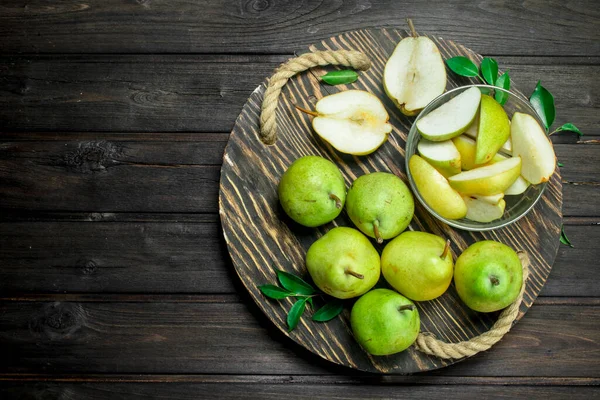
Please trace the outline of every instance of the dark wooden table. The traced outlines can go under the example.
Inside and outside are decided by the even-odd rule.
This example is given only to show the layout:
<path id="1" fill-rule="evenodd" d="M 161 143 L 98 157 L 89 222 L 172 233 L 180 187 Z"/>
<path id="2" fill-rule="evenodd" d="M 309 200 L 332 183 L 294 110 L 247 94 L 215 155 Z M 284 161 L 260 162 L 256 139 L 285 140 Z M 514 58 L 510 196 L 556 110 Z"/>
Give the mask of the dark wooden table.
<path id="1" fill-rule="evenodd" d="M 274 398 L 485 398 L 498 397 L 591 399 L 600 396 L 600 146 L 600 19 L 595 1 L 530 2 L 404 1 L 217 1 L 149 0 L 35 1 L 5 0 L 0 7 L 0 399 Z M 561 247 L 548 282 L 524 319 L 493 350 L 439 371 L 408 376 L 367 375 L 332 365 L 304 350 L 278 332 L 251 300 L 233 270 L 220 229 L 217 199 L 221 158 L 236 116 L 252 90 L 282 62 L 313 42 L 347 30 L 383 26 L 404 28 L 404 17 L 412 17 L 419 31 L 457 41 L 481 54 L 495 57 L 525 94 L 531 92 L 539 77 L 556 98 L 557 126 L 572 121 L 586 134 L 581 138 L 567 132 L 553 137 L 563 177 L 565 230 L 575 247 Z"/>

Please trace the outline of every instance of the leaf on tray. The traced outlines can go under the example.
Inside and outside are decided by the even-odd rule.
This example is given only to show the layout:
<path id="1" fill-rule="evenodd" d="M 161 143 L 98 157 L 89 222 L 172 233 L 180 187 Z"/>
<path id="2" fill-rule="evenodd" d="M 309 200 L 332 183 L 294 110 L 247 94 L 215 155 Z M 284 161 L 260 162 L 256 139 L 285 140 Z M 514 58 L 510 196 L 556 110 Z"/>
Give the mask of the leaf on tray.
<path id="1" fill-rule="evenodd" d="M 529 100 L 532 105 L 538 114 L 541 118 L 545 125 L 548 130 L 554 121 L 555 117 L 555 108 L 553 95 L 546 89 L 541 85 L 541 81 L 538 82 Z"/>
<path id="2" fill-rule="evenodd" d="M 310 295 L 315 293 L 315 289 L 309 284 L 297 276 L 287 272 L 281 270 L 277 270 L 277 276 L 279 281 L 284 288 L 296 294 L 306 295 Z"/>
<path id="3" fill-rule="evenodd" d="M 327 303 L 323 306 L 313 315 L 312 320 L 319 322 L 325 322 L 330 320 L 336 317 L 342 312 L 343 308 L 343 304 L 341 300 L 336 299 L 331 301 Z"/>
<path id="4" fill-rule="evenodd" d="M 358 75 L 355 71 L 351 70 L 340 70 L 336 71 L 332 71 L 320 77 L 324 82 L 330 85 L 335 85 L 353 83 L 358 79 Z"/>
<path id="5" fill-rule="evenodd" d="M 289 312 L 287 317 L 288 331 L 290 332 L 295 329 L 299 322 L 300 318 L 304 312 L 307 300 L 307 298 L 301 298 L 295 302 L 291 308 Z"/>
<path id="6" fill-rule="evenodd" d="M 470 77 L 475 77 L 479 76 L 479 70 L 477 66 L 468 58 L 463 56 L 458 56 L 446 60 L 446 64 L 452 71 L 461 76 Z"/>

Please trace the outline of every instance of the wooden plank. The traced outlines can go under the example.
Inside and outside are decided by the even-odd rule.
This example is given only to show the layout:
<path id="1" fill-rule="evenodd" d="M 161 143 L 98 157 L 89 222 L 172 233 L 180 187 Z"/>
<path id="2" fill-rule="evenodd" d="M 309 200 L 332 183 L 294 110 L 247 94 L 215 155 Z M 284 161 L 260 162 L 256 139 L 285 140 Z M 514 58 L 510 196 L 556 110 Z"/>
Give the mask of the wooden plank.
<path id="1" fill-rule="evenodd" d="M 0 292 L 75 292 L 98 293 L 107 292 L 144 293 L 230 293 L 235 291 L 218 220 L 215 215 L 209 215 L 196 222 L 110 222 L 110 217 L 100 218 L 94 222 L 56 222 L 34 223 L 11 222 L 0 224 Z"/>
<path id="2" fill-rule="evenodd" d="M 216 56 L 212 55 L 134 56 L 90 56 L 75 55 L 56 57 L 0 57 L 0 69 L 2 76 L 0 83 L 0 118 L 2 131 L 18 130 L 113 131 L 153 132 L 158 131 L 208 131 L 225 132 L 229 131 L 247 97 L 275 67 L 285 60 L 287 56 Z"/>
<path id="3" fill-rule="evenodd" d="M 0 293 L 11 296 L 26 293 L 152 293 L 161 294 L 188 293 L 235 293 L 242 289 L 238 278 L 233 273 L 216 215 L 170 215 L 140 214 L 130 215 L 93 213 L 89 214 L 59 214 L 35 218 L 30 222 L 17 221 L 0 223 Z M 600 286 L 590 277 L 597 275 L 597 262 L 600 252 L 596 245 L 600 236 L 600 226 L 596 220 L 589 220 L 596 225 L 573 225 L 567 220 L 565 229 L 575 248 L 561 246 L 549 277 L 540 295 L 548 296 L 600 296 Z M 165 302 L 166 297 L 149 298 L 148 300 Z M 173 301 L 187 301 L 176 297 Z M 116 301 L 126 301 L 121 297 Z M 92 301 L 88 298 L 79 301 Z"/>
<path id="4" fill-rule="evenodd" d="M 0 57 L 0 118 L 2 131 L 122 131 L 155 132 L 159 131 L 216 132 L 229 132 L 249 95 L 288 56 L 144 55 L 63 55 L 53 57 L 41 56 Z M 502 70 L 510 69 L 513 81 L 524 93 L 530 94 L 539 78 L 555 96 L 557 109 L 556 127 L 567 121 L 577 124 L 586 135 L 600 135 L 600 127 L 597 120 L 600 84 L 596 78 L 600 70 L 600 57 L 591 57 L 584 62 L 580 57 L 557 57 L 538 59 L 530 57 L 497 57 Z M 575 134 L 563 134 L 553 140 L 563 143 L 575 143 Z"/>
<path id="5" fill-rule="evenodd" d="M 246 374 L 250 371 L 261 374 L 279 374 L 327 375 L 338 372 L 346 374 L 349 370 L 336 367 L 307 352 L 273 329 L 253 304 L 233 303 L 154 303 L 17 302 L 0 302 L 0 350 L 3 356 L 0 360 L 0 373 L 47 373 L 55 371 L 85 373 L 181 373 Z M 523 376 L 598 377 L 596 353 L 600 350 L 600 314 L 597 306 L 534 305 L 527 314 L 493 350 L 437 372 L 446 376 Z"/>
<path id="6" fill-rule="evenodd" d="M 423 400 L 445 398 L 478 399 L 504 399 L 509 398 L 542 399 L 567 398 L 575 400 L 588 400 L 600 396 L 600 387 L 560 387 L 514 386 L 504 387 L 469 385 L 443 386 L 405 386 L 329 384 L 299 384 L 292 381 L 292 383 L 270 384 L 256 384 L 252 382 L 244 384 L 192 384 L 182 383 L 166 384 L 162 383 L 134 384 L 121 383 L 105 384 L 98 383 L 72 384 L 43 383 L 33 384 L 0 384 L 0 394 L 5 400 L 20 399 L 83 398 L 91 400 L 100 399 L 125 399 L 129 400 L 155 398 L 184 399 L 212 398 L 225 399 L 245 399 L 249 398 L 272 399 L 306 399 L 308 395 L 312 399 L 323 399 L 327 400 L 335 398 L 354 399 L 384 399 L 395 398 Z"/>
<path id="7" fill-rule="evenodd" d="M 47 140 L 40 140 L 46 134 L 28 133 L 24 134 L 10 134 L 9 140 L 0 142 L 0 208 L 37 211 L 44 210 L 92 212 L 217 212 L 219 171 L 228 134 L 192 134 L 180 133 L 158 134 L 79 134 L 71 139 L 67 133 L 48 134 Z M 600 211 L 597 206 L 600 194 L 600 183 L 597 172 L 598 157 L 597 144 L 555 144 L 558 159 L 565 165 L 561 169 L 564 196 L 563 215 L 568 216 L 598 216 Z"/>
<path id="8" fill-rule="evenodd" d="M 219 53 L 253 52 L 266 53 L 289 53 L 307 43 L 318 41 L 343 31 L 376 26 L 406 27 L 405 17 L 412 17 L 419 31 L 461 41 L 465 45 L 483 54 L 598 55 L 600 42 L 598 16 L 591 11 L 597 6 L 593 0 L 570 3 L 550 3 L 539 0 L 505 6 L 474 3 L 465 0 L 450 2 L 408 0 L 400 8 L 394 0 L 378 1 L 349 0 L 341 2 L 307 1 L 302 3 L 253 1 L 239 2 L 190 2 L 183 0 L 171 0 L 167 2 L 105 0 L 88 1 L 84 4 L 62 1 L 50 7 L 42 1 L 7 0 L 3 2 L 0 30 L 0 47 L 4 52 L 61 53 L 182 53 L 186 52 Z"/>

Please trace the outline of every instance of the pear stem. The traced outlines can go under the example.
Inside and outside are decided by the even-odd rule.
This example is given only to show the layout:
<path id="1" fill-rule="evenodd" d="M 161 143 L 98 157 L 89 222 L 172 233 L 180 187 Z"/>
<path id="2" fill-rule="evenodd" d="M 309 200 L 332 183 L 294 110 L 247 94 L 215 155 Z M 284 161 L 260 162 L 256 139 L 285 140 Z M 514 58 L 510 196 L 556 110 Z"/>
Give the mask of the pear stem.
<path id="1" fill-rule="evenodd" d="M 311 110 L 306 109 L 295 104 L 294 103 L 294 107 L 300 111 L 307 114 L 314 116 L 318 116 L 320 115 L 316 112 Z"/>
<path id="2" fill-rule="evenodd" d="M 330 193 L 329 196 L 330 199 L 335 201 L 336 208 L 340 209 L 341 207 L 342 209 L 342 203 L 340 198 L 334 194 L 332 193 Z"/>
<path id="3" fill-rule="evenodd" d="M 445 259 L 450 249 L 450 242 L 449 238 L 446 242 L 444 249 L 440 257 L 443 259 Z"/>
<path id="4" fill-rule="evenodd" d="M 376 239 L 377 243 L 381 244 L 382 242 L 383 244 L 383 239 L 379 231 L 379 221 L 377 220 L 376 219 L 373 223 L 373 229 Z"/>
<path id="5" fill-rule="evenodd" d="M 398 310 L 400 312 L 408 310 L 413 311 L 415 308 L 416 307 L 412 304 L 407 304 L 399 307 Z"/>
<path id="6" fill-rule="evenodd" d="M 359 279 L 364 279 L 364 275 L 361 274 L 349 269 L 348 268 L 345 272 L 345 273 L 353 276 Z"/>
<path id="7" fill-rule="evenodd" d="M 500 282 L 498 278 L 496 276 L 492 275 L 489 278 L 492 285 L 492 286 L 496 286 L 500 284 Z"/>
<path id="8" fill-rule="evenodd" d="M 408 18 L 406 20 L 408 24 L 409 28 L 411 32 L 412 37 L 416 38 L 419 36 L 416 31 L 416 30 L 412 21 L 412 19 Z"/>

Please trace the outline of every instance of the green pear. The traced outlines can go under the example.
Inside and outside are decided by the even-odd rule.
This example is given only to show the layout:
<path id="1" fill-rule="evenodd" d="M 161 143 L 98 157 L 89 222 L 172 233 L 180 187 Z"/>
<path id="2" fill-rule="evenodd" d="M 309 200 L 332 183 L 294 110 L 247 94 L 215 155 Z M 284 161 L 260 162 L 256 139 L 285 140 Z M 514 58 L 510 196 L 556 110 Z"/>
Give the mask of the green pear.
<path id="1" fill-rule="evenodd" d="M 521 175 L 532 184 L 536 184 L 548 181 L 554 172 L 556 165 L 556 158 L 552 144 L 545 132 L 533 116 L 524 113 L 516 112 L 513 116 L 511 127 L 511 132 L 513 143 L 513 155 L 522 157 L 523 163 Z"/>
<path id="2" fill-rule="evenodd" d="M 479 116 L 479 121 L 475 161 L 476 164 L 483 164 L 489 162 L 507 140 L 510 135 L 510 130 L 509 119 L 502 106 L 493 98 L 487 95 L 482 95 Z"/>
<path id="3" fill-rule="evenodd" d="M 377 282 L 380 276 L 380 258 L 377 251 L 368 239 L 356 229 L 345 227 L 335 227 L 311 245 L 306 254 L 306 265 L 309 273 L 317 287 L 331 296 L 341 299 L 345 299 L 360 296 L 372 288 Z"/>
<path id="4" fill-rule="evenodd" d="M 278 186 L 278 193 L 280 202 L 287 215 L 299 224 L 310 227 L 315 227 L 331 221 L 337 217 L 342 210 L 346 196 L 345 183 L 341 173 L 335 164 L 321 157 L 313 156 L 304 156 L 293 162 L 283 175 Z"/>
<path id="5" fill-rule="evenodd" d="M 493 241 L 479 241 L 468 247 L 458 258 L 455 265 L 454 280 L 457 292 L 462 301 L 470 308 L 479 312 L 491 312 L 501 310 L 515 301 L 519 294 L 523 283 L 523 274 L 521 261 L 515 251 L 509 247 L 501 243 Z"/>
<path id="6" fill-rule="evenodd" d="M 468 196 L 464 196 L 463 198 L 467 207 L 467 213 L 465 218 L 476 222 L 487 223 L 502 218 L 506 204 L 502 198 L 495 204 L 482 200 L 479 198 Z"/>
<path id="7" fill-rule="evenodd" d="M 315 106 L 315 112 L 296 106 L 300 111 L 313 115 L 312 125 L 316 133 L 324 140 L 329 143 L 337 150 L 343 153 L 357 155 L 364 155 L 372 153 L 386 141 L 393 126 L 388 122 L 389 116 L 384 106 L 376 96 L 368 92 L 359 90 L 349 90 L 326 96 L 319 100 Z"/>
<path id="8" fill-rule="evenodd" d="M 412 194 L 404 182 L 394 174 L 383 172 L 376 172 L 361 176 L 354 181 L 347 194 L 346 207 L 348 215 L 354 224 L 366 235 L 377 239 L 377 243 L 382 243 L 384 239 L 389 239 L 398 235 L 409 225 L 414 213 L 414 202 Z"/>
<path id="9" fill-rule="evenodd" d="M 358 343 L 370 354 L 379 356 L 394 354 L 406 350 L 415 342 L 420 330 L 420 320 L 418 311 L 415 305 L 408 299 L 394 291 L 387 289 L 375 289 L 362 296 L 352 307 L 350 320 L 353 333 Z"/>
<path id="10" fill-rule="evenodd" d="M 406 231 L 388 243 L 382 252 L 381 261 L 382 274 L 388 283 L 401 294 L 414 301 L 427 301 L 439 297 L 448 289 L 453 277 L 453 264 L 452 255 L 449 249 L 450 242 L 430 233 L 414 231 Z"/>
<path id="11" fill-rule="evenodd" d="M 494 162 L 505 160 L 507 157 L 499 153 L 496 154 L 490 162 L 480 165 L 475 163 L 476 143 L 473 139 L 463 134 L 452 139 L 455 146 L 459 152 L 461 157 L 461 169 L 465 171 L 471 170 L 483 166 L 488 165 Z"/>
<path id="12" fill-rule="evenodd" d="M 457 174 L 461 172 L 461 155 L 454 144 L 451 140 L 440 142 L 432 142 L 422 138 L 417 145 L 420 156 L 428 162 L 445 177 L 448 177 Z"/>
<path id="13" fill-rule="evenodd" d="M 481 99 L 481 93 L 477 87 L 473 87 L 464 91 L 421 118 L 416 123 L 416 127 L 420 134 L 425 138 L 432 141 L 445 141 L 461 134 L 467 129 L 474 119 L 477 113 Z"/>
<path id="14" fill-rule="evenodd" d="M 481 167 L 452 176 L 448 180 L 452 188 L 465 195 L 473 194 L 487 196 L 502 193 L 515 182 L 521 171 L 521 159 L 518 157 L 513 157 L 506 160 L 502 161 L 486 166 Z"/>
<path id="15" fill-rule="evenodd" d="M 518 195 L 524 193 L 526 189 L 530 186 L 530 183 L 521 176 L 519 176 L 512 185 L 508 188 L 506 190 L 504 193 L 506 195 Z"/>
<path id="16" fill-rule="evenodd" d="M 444 218 L 451 219 L 459 219 L 464 217 L 467 211 L 466 206 L 461 196 L 448 183 L 447 179 L 428 163 L 419 156 L 415 154 L 409 159 L 409 169 L 416 186 L 420 195 L 427 204 L 437 213 Z"/>
<path id="17" fill-rule="evenodd" d="M 444 92 L 446 85 L 446 73 L 444 63 L 437 47 L 432 40 L 424 36 L 417 37 L 406 37 L 400 41 L 385 65 L 383 76 L 383 85 L 386 93 L 403 114 L 410 116 L 415 115 L 435 98 Z"/>

